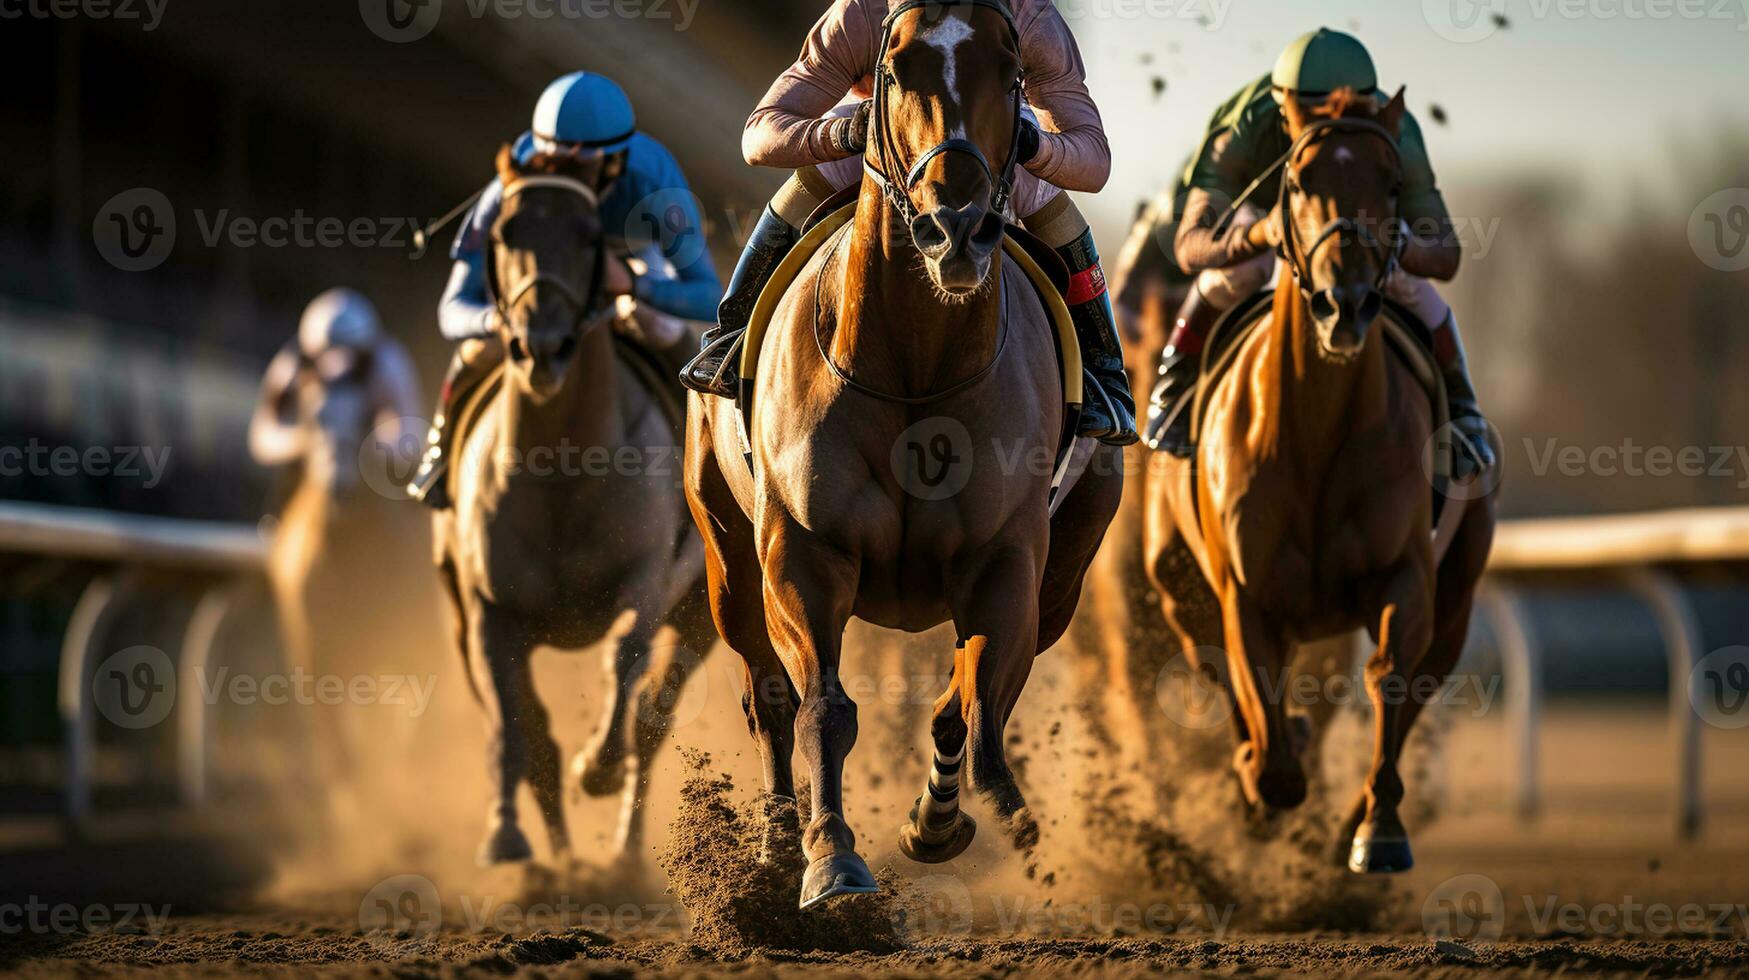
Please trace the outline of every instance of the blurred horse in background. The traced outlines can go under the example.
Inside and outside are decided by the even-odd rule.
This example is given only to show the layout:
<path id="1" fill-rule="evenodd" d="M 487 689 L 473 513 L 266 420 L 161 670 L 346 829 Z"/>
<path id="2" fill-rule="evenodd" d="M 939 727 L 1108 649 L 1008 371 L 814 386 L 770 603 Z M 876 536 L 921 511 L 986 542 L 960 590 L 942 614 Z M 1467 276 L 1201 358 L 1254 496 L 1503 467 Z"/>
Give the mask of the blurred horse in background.
<path id="1" fill-rule="evenodd" d="M 382 330 L 368 299 L 348 289 L 322 293 L 304 312 L 297 337 L 271 360 L 249 431 L 250 452 L 260 466 L 296 465 L 297 483 L 277 517 L 267 573 L 291 667 L 313 674 L 348 677 L 391 665 L 419 684 L 429 677 L 428 642 L 418 631 L 438 614 L 438 592 L 411 557 L 427 547 L 427 525 L 404 504 L 394 472 L 417 442 L 419 387 L 407 352 Z M 355 803 L 356 752 L 383 748 L 380 729 L 364 730 L 361 711 L 325 711 L 310 723 L 310 734 L 323 761 L 322 782 L 344 810 Z"/>

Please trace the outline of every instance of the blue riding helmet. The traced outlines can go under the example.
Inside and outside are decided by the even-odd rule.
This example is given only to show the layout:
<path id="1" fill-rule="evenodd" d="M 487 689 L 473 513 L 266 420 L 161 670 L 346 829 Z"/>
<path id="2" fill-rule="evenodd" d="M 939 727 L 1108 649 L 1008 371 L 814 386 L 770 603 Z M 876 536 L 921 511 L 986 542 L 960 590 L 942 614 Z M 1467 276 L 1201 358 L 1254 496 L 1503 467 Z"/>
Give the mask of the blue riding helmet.
<path id="1" fill-rule="evenodd" d="M 548 142 L 573 146 L 592 152 L 613 153 L 625 150 L 636 128 L 634 111 L 628 97 L 618 84 L 600 74 L 579 71 L 561 77 L 547 87 L 537 103 L 530 130 L 533 142 Z"/>

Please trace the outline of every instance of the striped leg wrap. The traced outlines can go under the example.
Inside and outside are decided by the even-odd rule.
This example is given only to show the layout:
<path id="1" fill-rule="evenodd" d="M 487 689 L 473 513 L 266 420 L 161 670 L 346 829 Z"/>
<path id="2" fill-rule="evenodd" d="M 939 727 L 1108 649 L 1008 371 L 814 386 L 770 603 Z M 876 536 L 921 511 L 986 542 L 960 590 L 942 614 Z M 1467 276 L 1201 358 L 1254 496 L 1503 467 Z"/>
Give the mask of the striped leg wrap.
<path id="1" fill-rule="evenodd" d="M 938 826 L 948 822 L 959 812 L 958 800 L 961 769 L 965 754 L 964 745 L 951 757 L 944 757 L 937 749 L 934 759 L 926 793 L 919 802 L 919 822 L 925 826 Z"/>

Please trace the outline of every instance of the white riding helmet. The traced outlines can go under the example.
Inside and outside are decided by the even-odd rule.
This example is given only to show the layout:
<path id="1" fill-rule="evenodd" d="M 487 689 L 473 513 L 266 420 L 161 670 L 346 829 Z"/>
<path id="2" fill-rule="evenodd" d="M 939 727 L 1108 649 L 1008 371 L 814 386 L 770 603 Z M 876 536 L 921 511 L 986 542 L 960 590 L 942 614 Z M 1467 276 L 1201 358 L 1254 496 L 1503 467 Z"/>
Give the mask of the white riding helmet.
<path id="1" fill-rule="evenodd" d="M 301 318 L 298 333 L 299 346 L 305 357 L 316 358 L 328 351 L 338 349 L 362 352 L 372 349 L 381 337 L 381 323 L 374 305 L 360 293 L 346 288 L 335 288 L 322 293 L 307 306 Z"/>

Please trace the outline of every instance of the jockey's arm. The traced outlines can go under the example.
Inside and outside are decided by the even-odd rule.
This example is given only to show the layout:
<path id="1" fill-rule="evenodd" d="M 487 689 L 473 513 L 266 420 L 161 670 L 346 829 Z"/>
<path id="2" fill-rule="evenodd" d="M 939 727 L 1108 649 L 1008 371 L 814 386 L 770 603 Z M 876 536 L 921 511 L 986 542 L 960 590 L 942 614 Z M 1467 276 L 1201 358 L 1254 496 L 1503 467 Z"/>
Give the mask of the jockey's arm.
<path id="1" fill-rule="evenodd" d="M 248 431 L 248 444 L 251 455 L 257 464 L 267 468 L 295 462 L 305 450 L 305 439 L 296 419 L 296 381 L 300 366 L 298 353 L 294 342 L 282 347 L 274 356 L 264 374 L 257 404 L 252 414 Z"/>
<path id="2" fill-rule="evenodd" d="M 439 305 L 438 316 L 440 329 L 445 338 L 456 342 L 490 336 L 495 332 L 496 313 L 487 296 L 482 257 L 477 251 L 471 254 L 459 254 L 453 264 L 450 278 Z"/>
<path id="3" fill-rule="evenodd" d="M 1268 161 L 1255 162 L 1262 154 L 1253 144 L 1257 139 L 1247 134 L 1258 130 L 1235 127 L 1214 129 L 1208 134 L 1189 169 L 1187 180 L 1189 186 L 1174 242 L 1174 255 L 1179 265 L 1187 274 L 1227 267 L 1249 260 L 1271 249 L 1269 243 L 1245 221 L 1234 220 L 1217 233 L 1217 226 L 1234 200 Z"/>
<path id="4" fill-rule="evenodd" d="M 821 118 L 863 79 L 871 74 L 878 25 L 872 24 L 861 0 L 835 0 L 810 31 L 799 58 L 776 79 L 746 122 L 742 139 L 742 151 L 748 165 L 796 169 L 854 156 L 849 138 L 850 118 Z"/>
<path id="5" fill-rule="evenodd" d="M 1403 172 L 1403 184 L 1400 192 L 1399 210 L 1410 232 L 1400 262 L 1404 271 L 1419 277 L 1447 282 L 1456 275 L 1461 262 L 1462 246 L 1432 169 L 1419 126 L 1413 115 L 1405 113 L 1402 121 L 1399 143 Z"/>
<path id="6" fill-rule="evenodd" d="M 1110 175 L 1111 155 L 1100 114 L 1085 85 L 1085 66 L 1072 33 L 1055 7 L 1044 3 L 1020 41 L 1026 100 L 1035 110 L 1041 124 L 1039 150 L 1024 166 L 1037 178 L 1065 190 L 1093 193 L 1103 189 Z"/>
<path id="7" fill-rule="evenodd" d="M 714 322 L 723 288 L 707 245 L 702 216 L 682 170 L 670 152 L 654 140 L 639 136 L 630 155 L 630 170 L 622 179 L 626 185 L 615 188 L 612 197 L 632 204 L 625 217 L 603 215 L 610 223 L 617 220 L 628 235 L 657 246 L 669 269 L 652 267 L 633 282 L 632 295 L 636 300 L 669 315 L 687 320 Z"/>
<path id="8" fill-rule="evenodd" d="M 370 387 L 375 413 L 374 419 L 377 436 L 391 445 L 397 445 L 401 437 L 406 434 L 401 419 L 417 420 L 423 410 L 416 370 L 407 351 L 398 341 L 385 336 L 379 340 L 372 355 L 372 371 Z"/>

